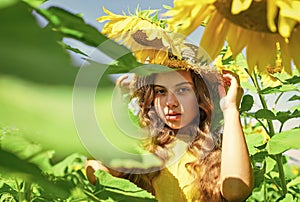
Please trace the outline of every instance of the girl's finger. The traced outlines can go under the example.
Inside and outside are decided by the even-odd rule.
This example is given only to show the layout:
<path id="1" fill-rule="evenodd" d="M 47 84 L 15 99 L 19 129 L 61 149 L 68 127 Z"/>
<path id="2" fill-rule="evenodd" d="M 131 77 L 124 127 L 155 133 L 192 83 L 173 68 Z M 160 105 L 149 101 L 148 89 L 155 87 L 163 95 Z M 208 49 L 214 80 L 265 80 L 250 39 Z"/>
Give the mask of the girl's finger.
<path id="1" fill-rule="evenodd" d="M 123 81 L 127 79 L 128 77 L 128 75 L 123 75 L 119 77 L 116 81 L 116 86 L 118 87 L 122 87 L 123 85 Z M 124 84 L 126 85 L 125 82 Z"/>
<path id="2" fill-rule="evenodd" d="M 238 77 L 236 77 L 238 76 L 231 73 L 227 73 L 222 75 L 223 77 L 224 85 L 229 86 L 237 87 L 238 88 L 240 86 Z"/>

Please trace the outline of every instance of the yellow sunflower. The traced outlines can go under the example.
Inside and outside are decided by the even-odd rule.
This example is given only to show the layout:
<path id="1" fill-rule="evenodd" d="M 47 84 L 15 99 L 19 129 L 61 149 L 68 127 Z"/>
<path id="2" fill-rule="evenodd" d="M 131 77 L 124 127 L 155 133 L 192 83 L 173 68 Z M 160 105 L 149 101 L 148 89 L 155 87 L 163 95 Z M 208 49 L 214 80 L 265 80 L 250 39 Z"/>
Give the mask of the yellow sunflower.
<path id="1" fill-rule="evenodd" d="M 192 0 L 188 1 L 182 0 L 174 0 L 174 8 L 170 9 L 165 15 L 171 17 L 167 22 L 176 32 L 181 33 L 187 36 L 203 23 L 204 20 L 208 19 L 204 33 L 199 46 L 205 49 L 212 58 L 216 58 L 224 45 L 226 39 L 232 51 L 234 57 L 246 47 L 247 62 L 249 69 L 250 74 L 256 66 L 259 72 L 266 72 L 266 66 L 275 66 L 276 56 L 276 43 L 279 43 L 281 54 L 283 67 L 286 73 L 292 74 L 291 62 L 293 61 L 297 68 L 300 69 L 300 28 L 299 24 L 300 20 L 300 1 L 296 0 L 201 0 Z"/>
<path id="2" fill-rule="evenodd" d="M 107 15 L 99 17 L 97 20 L 100 22 L 107 21 L 103 28 L 102 33 L 106 35 L 110 38 L 125 45 L 132 51 L 139 62 L 144 63 L 148 63 L 163 64 L 166 59 L 167 59 L 168 49 L 171 49 L 172 53 L 180 58 L 180 46 L 177 46 L 182 43 L 183 38 L 181 35 L 170 32 L 163 21 L 158 19 L 156 15 L 152 15 L 158 11 L 152 10 L 136 11 L 135 15 L 118 15 L 111 12 L 104 8 L 103 9 Z"/>
<path id="3" fill-rule="evenodd" d="M 279 53 L 276 55 L 276 59 L 275 66 L 268 65 L 266 68 L 266 73 L 264 73 L 260 74 L 261 78 L 261 82 L 263 85 L 263 87 L 273 87 L 277 86 L 281 84 L 281 82 L 273 76 L 276 73 L 286 74 L 282 65 L 282 60 Z"/>
<path id="4" fill-rule="evenodd" d="M 231 57 L 232 55 L 232 53 L 229 47 L 228 47 L 226 52 L 224 55 L 220 55 L 215 59 L 213 63 L 214 65 L 221 74 L 222 70 L 227 70 L 232 72 L 238 75 L 241 82 L 248 82 L 249 76 L 244 67 L 240 67 L 235 61 L 233 61 L 229 64 L 223 64 L 223 61 Z"/>

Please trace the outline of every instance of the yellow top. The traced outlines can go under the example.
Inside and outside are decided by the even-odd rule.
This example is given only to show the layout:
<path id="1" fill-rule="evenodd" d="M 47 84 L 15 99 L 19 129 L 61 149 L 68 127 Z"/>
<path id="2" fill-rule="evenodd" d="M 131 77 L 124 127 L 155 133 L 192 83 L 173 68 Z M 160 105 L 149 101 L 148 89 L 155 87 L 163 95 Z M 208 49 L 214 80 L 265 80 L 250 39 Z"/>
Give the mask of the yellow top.
<path id="1" fill-rule="evenodd" d="M 195 160 L 195 157 L 191 153 L 187 151 L 187 144 L 183 141 L 177 139 L 174 143 L 170 148 L 174 155 L 168 162 L 166 168 L 162 169 L 160 173 L 157 177 L 153 179 L 153 187 L 154 185 L 156 199 L 160 202 L 181 202 L 198 201 L 193 199 L 195 194 L 192 190 L 193 186 L 187 186 L 193 184 L 194 178 L 187 170 L 185 166 L 186 164 Z"/>

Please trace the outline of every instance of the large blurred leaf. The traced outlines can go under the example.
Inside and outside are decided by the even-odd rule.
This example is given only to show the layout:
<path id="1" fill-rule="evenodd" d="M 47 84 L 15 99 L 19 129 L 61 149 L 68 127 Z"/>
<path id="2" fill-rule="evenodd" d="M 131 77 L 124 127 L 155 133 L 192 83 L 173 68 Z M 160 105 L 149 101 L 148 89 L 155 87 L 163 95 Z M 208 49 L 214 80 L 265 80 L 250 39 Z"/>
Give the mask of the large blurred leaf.
<path id="1" fill-rule="evenodd" d="M 2 73 L 15 75 L 24 78 L 39 82 L 55 84 L 73 84 L 77 72 L 76 68 L 71 65 L 70 57 L 67 53 L 56 41 L 61 38 L 58 34 L 48 29 L 40 29 L 27 4 L 20 2 L 11 6 L 0 9 L 0 18 L 2 19 L 0 22 L 1 30 L 0 45 L 0 62 L 1 60 L 0 72 Z"/>
<path id="2" fill-rule="evenodd" d="M 22 0 L 33 7 L 37 7 L 41 5 L 43 3 L 49 0 Z"/>
<path id="3" fill-rule="evenodd" d="M 13 143 L 9 147 L 15 146 L 14 150 L 20 150 L 26 157 L 25 152 L 32 150 L 37 147 L 46 150 L 55 150 L 55 159 L 60 159 L 75 152 L 83 154 L 87 154 L 84 148 L 81 144 L 80 140 L 77 134 L 73 119 L 72 106 L 72 87 L 51 86 L 38 84 L 9 77 L 1 77 L 0 82 L 0 126 L 4 126 L 12 129 L 19 130 L 16 135 L 21 135 L 32 143 L 37 143 L 41 146 L 34 146 L 34 147 L 22 145 L 21 137 L 18 139 L 21 141 L 12 141 Z M 102 94 L 103 98 L 106 95 Z"/>
<path id="4" fill-rule="evenodd" d="M 43 170 L 47 170 L 51 168 L 50 159 L 53 157 L 54 151 L 46 151 L 38 144 L 28 140 L 23 135 L 19 134 L 15 134 L 5 131 L 5 133 L 0 134 L 1 140 L 0 145 L 1 149 L 14 154 L 15 155 L 19 158 L 27 161 L 33 163 Z"/>
<path id="5" fill-rule="evenodd" d="M 138 187 L 134 184 L 128 180 L 114 177 L 111 175 L 103 171 L 99 170 L 95 174 L 98 180 L 98 182 L 100 186 L 101 191 L 97 196 L 103 200 L 111 199 L 114 201 L 133 201 L 131 202 L 137 201 L 135 202 L 142 201 L 153 201 L 151 202 L 158 201 L 154 198 L 155 197 L 146 191 Z"/>
<path id="6" fill-rule="evenodd" d="M 6 7 L 10 6 L 18 2 L 20 0 L 3 0 L 1 1 L 0 2 L 0 9 Z"/>
<path id="7" fill-rule="evenodd" d="M 267 149 L 269 154 L 278 154 L 283 152 L 289 149 L 300 149 L 300 128 L 295 128 L 288 131 L 285 131 L 281 133 L 274 135 L 270 140 L 267 145 Z"/>

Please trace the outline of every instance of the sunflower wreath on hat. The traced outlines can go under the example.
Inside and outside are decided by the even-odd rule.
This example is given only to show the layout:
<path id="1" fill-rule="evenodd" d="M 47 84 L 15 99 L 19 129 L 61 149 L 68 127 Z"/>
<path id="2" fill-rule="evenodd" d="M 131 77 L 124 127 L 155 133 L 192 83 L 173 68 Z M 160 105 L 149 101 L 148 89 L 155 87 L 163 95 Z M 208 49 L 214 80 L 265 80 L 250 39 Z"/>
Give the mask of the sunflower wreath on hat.
<path id="1" fill-rule="evenodd" d="M 179 33 L 174 32 L 174 30 L 168 26 L 166 20 L 159 19 L 157 15 L 157 10 L 136 10 L 135 14 L 125 15 L 117 15 L 104 8 L 103 9 L 107 15 L 99 17 L 97 20 L 101 22 L 107 21 L 102 29 L 102 33 L 114 40 L 126 46 L 132 51 L 138 62 L 145 64 L 160 64 L 175 67 L 176 66 L 189 69 L 193 69 L 199 73 L 203 71 L 216 71 L 213 67 L 206 66 L 212 62 L 212 61 L 209 55 L 202 49 L 189 43 L 185 43 L 186 36 Z"/>

